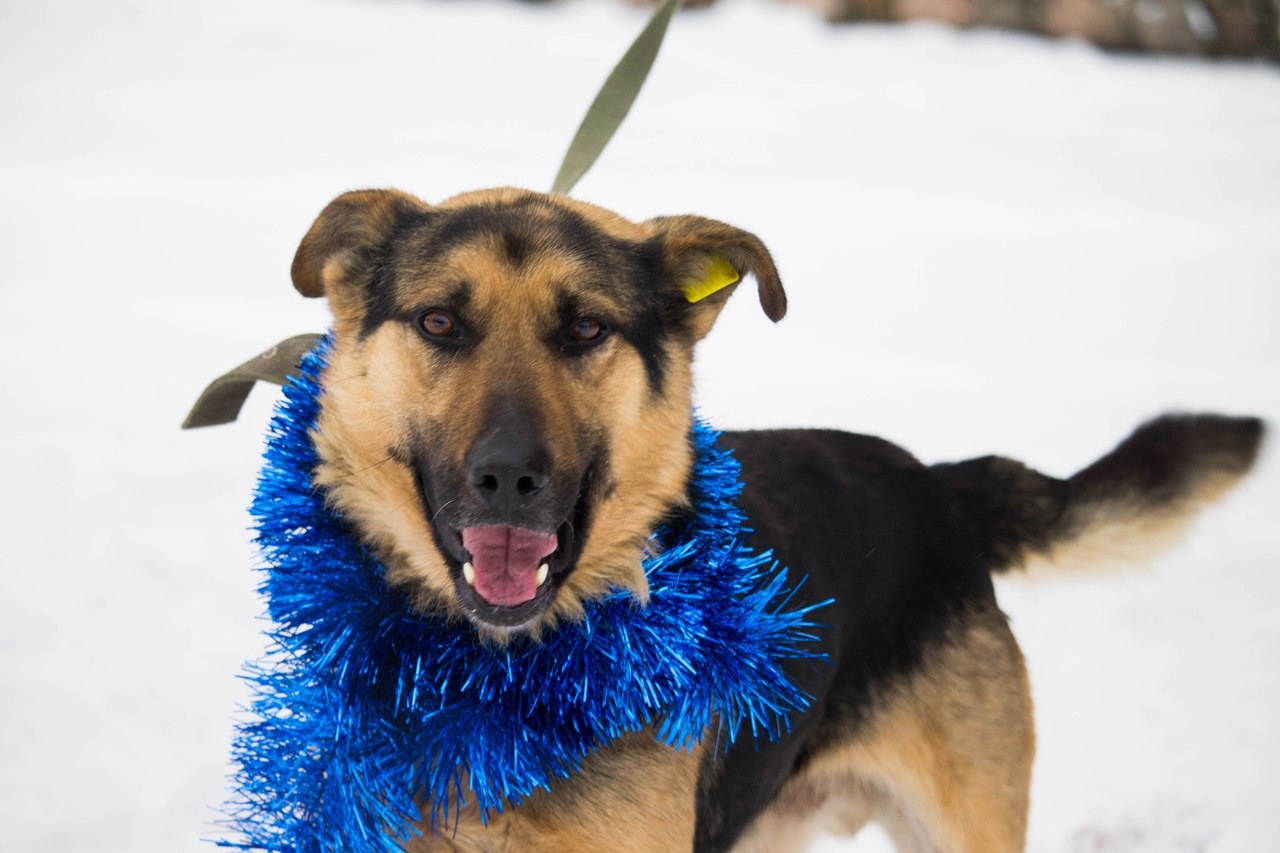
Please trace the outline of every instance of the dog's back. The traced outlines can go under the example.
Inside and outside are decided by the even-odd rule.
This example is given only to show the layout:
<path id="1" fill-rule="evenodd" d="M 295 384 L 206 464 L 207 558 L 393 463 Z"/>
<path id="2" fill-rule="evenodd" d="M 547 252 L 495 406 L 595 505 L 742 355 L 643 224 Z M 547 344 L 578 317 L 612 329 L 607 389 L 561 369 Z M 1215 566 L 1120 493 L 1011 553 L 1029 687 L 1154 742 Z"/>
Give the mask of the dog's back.
<path id="1" fill-rule="evenodd" d="M 798 594 L 810 602 L 833 598 L 822 639 L 831 667 L 796 666 L 792 675 L 819 700 L 781 743 L 767 748 L 741 744 L 725 755 L 707 755 L 700 796 L 696 849 L 789 850 L 814 829 L 850 830 L 878 818 L 902 844 L 924 843 L 957 850 L 1021 850 L 1034 739 L 1026 675 L 1020 654 L 995 600 L 990 574 L 1043 558 L 1062 564 L 1134 559 L 1165 545 L 1204 504 L 1219 496 L 1252 466 L 1263 432 L 1261 421 L 1213 416 L 1169 416 L 1147 423 L 1112 452 L 1067 480 L 1052 479 L 1008 458 L 989 457 L 926 467 L 904 451 L 879 439 L 831 431 L 799 430 L 729 433 L 724 438 L 743 464 L 745 507 L 757 547 L 771 547 L 782 563 L 802 569 L 810 578 Z"/>

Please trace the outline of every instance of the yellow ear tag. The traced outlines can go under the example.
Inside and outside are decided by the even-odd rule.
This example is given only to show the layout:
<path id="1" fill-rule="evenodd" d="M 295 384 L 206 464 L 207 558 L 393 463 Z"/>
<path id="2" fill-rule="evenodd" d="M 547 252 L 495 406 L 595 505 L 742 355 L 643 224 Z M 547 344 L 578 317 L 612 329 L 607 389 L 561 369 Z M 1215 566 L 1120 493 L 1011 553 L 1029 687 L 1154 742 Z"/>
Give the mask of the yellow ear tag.
<path id="1" fill-rule="evenodd" d="M 685 283 L 682 288 L 687 301 L 691 303 L 696 303 L 721 290 L 738 282 L 741 278 L 739 274 L 723 257 L 715 256 L 703 277 Z"/>

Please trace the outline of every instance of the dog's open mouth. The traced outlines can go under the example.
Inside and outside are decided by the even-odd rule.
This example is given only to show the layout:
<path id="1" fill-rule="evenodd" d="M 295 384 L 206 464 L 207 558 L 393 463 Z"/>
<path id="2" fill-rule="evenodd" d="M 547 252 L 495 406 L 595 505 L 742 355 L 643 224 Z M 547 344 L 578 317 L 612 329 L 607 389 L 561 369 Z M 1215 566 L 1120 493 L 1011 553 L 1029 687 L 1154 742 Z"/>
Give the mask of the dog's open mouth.
<path id="1" fill-rule="evenodd" d="M 582 514 L 578 510 L 553 533 L 546 534 L 518 527 L 487 525 L 464 528 L 456 533 L 460 546 L 460 558 L 453 574 L 456 589 L 464 607 L 475 621 L 502 628 L 516 628 L 531 622 L 545 611 L 576 562 L 579 551 L 575 523 Z"/>
<path id="2" fill-rule="evenodd" d="M 550 607 L 559 588 L 571 574 L 580 555 L 589 514 L 588 487 L 591 479 L 589 474 L 584 478 L 578 498 L 565 520 L 551 533 L 513 525 L 488 523 L 458 528 L 454 527 L 426 501 L 432 531 L 443 554 L 464 612 L 475 622 L 495 628 L 516 629 L 532 622 Z M 425 483 L 419 483 L 425 500 Z"/>
<path id="3" fill-rule="evenodd" d="M 520 528 L 495 525 L 467 527 L 461 531 L 462 544 L 469 559 L 461 566 L 464 580 L 486 604 L 498 606 L 515 607 L 534 599 L 538 588 L 547 582 L 550 574 L 549 559 L 558 548 L 558 537 L 554 534 L 544 535 Z"/>

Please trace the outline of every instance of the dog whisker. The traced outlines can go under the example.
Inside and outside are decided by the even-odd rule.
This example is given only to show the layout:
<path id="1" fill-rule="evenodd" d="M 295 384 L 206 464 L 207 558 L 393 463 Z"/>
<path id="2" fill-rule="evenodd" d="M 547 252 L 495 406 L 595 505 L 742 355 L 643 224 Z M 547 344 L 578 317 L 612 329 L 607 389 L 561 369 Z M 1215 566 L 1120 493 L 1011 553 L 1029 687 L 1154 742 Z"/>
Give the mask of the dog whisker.
<path id="1" fill-rule="evenodd" d="M 383 513 L 379 517 L 379 519 L 384 519 L 401 510 L 409 504 L 416 501 L 416 496 L 411 496 L 400 504 Z"/>
<path id="2" fill-rule="evenodd" d="M 352 482 L 357 483 L 361 482 L 382 466 L 394 458 L 390 455 L 386 455 L 383 459 L 364 468 L 351 472 Z"/>
<path id="3" fill-rule="evenodd" d="M 443 510 L 455 501 L 451 499 L 440 506 L 433 515 L 431 519 L 431 522 L 433 525 Z"/>
<path id="4" fill-rule="evenodd" d="M 367 371 L 358 371 L 347 376 L 339 378 L 332 378 L 326 375 L 324 381 L 325 387 L 329 388 L 356 379 L 367 377 Z"/>

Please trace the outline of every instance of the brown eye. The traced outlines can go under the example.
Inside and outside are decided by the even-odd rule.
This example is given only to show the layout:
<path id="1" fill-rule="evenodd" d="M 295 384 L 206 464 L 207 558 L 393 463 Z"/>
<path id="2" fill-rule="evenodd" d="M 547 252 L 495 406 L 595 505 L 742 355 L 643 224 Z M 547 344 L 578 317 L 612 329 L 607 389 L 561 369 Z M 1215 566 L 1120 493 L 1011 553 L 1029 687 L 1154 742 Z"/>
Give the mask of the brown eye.
<path id="1" fill-rule="evenodd" d="M 447 338 L 452 336 L 456 329 L 456 321 L 448 312 L 438 309 L 425 312 L 418 320 L 420 326 L 427 335 L 434 338 Z"/>
<path id="2" fill-rule="evenodd" d="M 569 341 L 576 344 L 592 343 L 601 339 L 606 331 L 606 326 L 599 319 L 584 317 L 576 320 L 569 326 L 566 333 Z"/>

